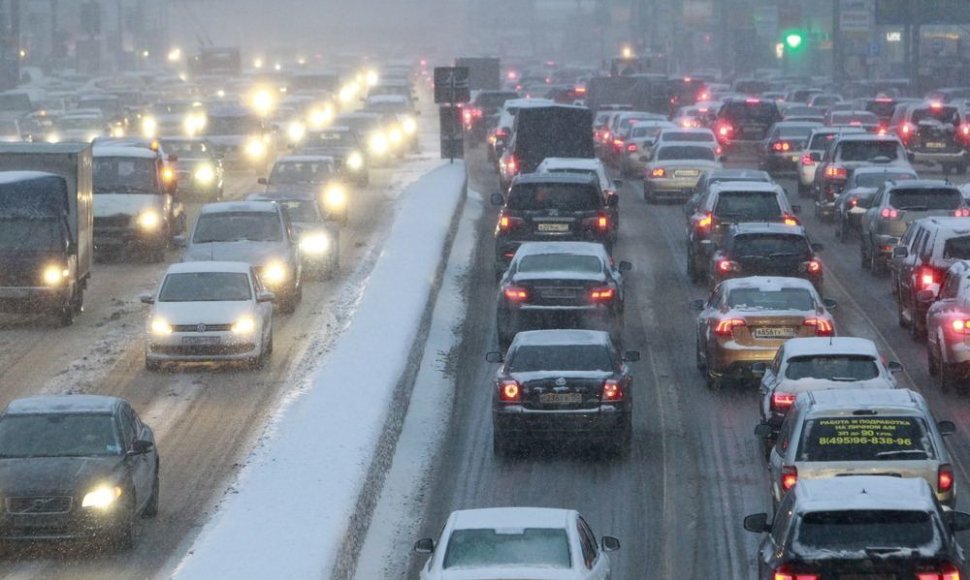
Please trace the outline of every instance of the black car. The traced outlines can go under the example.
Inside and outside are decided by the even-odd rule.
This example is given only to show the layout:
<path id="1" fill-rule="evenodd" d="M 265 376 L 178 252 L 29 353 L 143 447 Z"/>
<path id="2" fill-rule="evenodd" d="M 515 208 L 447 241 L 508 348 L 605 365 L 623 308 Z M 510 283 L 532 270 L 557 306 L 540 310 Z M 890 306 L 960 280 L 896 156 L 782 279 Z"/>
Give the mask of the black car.
<path id="1" fill-rule="evenodd" d="M 24 398 L 11 402 L 0 416 L 0 482 L 4 503 L 0 518 L 0 543 L 71 539 L 106 539 L 122 550 L 133 546 L 137 517 L 154 517 L 158 513 L 159 490 L 159 459 L 152 430 L 143 423 L 127 401 L 116 397 L 89 395 L 62 395 Z"/>
<path id="2" fill-rule="evenodd" d="M 614 237 L 615 224 L 610 217 L 619 200 L 618 196 L 604 196 L 598 180 L 595 175 L 558 173 L 554 174 L 527 174 L 516 177 L 509 191 L 507 199 L 498 194 L 492 195 L 492 204 L 503 206 L 498 218 L 495 234 L 495 266 L 498 273 L 504 271 L 519 245 L 526 241 L 589 241 L 603 243 L 609 248 Z"/>
<path id="3" fill-rule="evenodd" d="M 576 327 L 609 331 L 614 341 L 619 342 L 623 326 L 624 290 L 621 272 L 632 268 L 628 261 L 615 265 L 601 244 L 582 242 L 528 242 L 520 246 L 499 285 L 496 312 L 499 347 L 507 346 L 519 330 Z"/>
<path id="4" fill-rule="evenodd" d="M 496 455 L 507 455 L 524 443 L 527 437 L 555 440 L 571 435 L 587 441 L 601 444 L 622 454 L 628 451 L 632 443 L 633 381 L 625 362 L 639 361 L 640 353 L 632 350 L 621 354 L 605 332 L 584 330 L 539 330 L 519 333 L 504 356 L 499 352 L 487 353 L 487 361 L 504 363 L 496 374 L 493 390 L 493 450 Z"/>
<path id="5" fill-rule="evenodd" d="M 219 201 L 223 199 L 224 183 L 224 172 L 221 156 L 215 154 L 211 145 L 202 138 L 183 137 L 181 138 L 166 138 L 161 140 L 162 145 L 169 155 L 169 162 L 175 171 L 179 191 L 187 195 L 194 195 L 206 201 Z"/>
<path id="6" fill-rule="evenodd" d="M 865 578 L 960 579 L 966 574 L 964 553 L 953 533 L 970 529 L 970 514 L 943 510 L 926 481 L 918 478 L 858 475 L 854 476 L 798 481 L 782 500 L 771 522 L 765 513 L 751 515 L 745 518 L 744 527 L 747 531 L 766 534 L 758 553 L 758 580 L 816 580 L 842 578 Z"/>
<path id="7" fill-rule="evenodd" d="M 724 279 L 752 276 L 786 276 L 808 279 L 822 295 L 823 277 L 823 268 L 815 253 L 823 249 L 823 245 L 811 243 L 804 228 L 800 225 L 789 225 L 781 223 L 767 223 L 748 222 L 732 225 L 723 245 L 711 256 L 708 279 L 712 289 Z"/>
<path id="8" fill-rule="evenodd" d="M 715 134 L 721 144 L 725 149 L 739 142 L 755 142 L 764 140 L 772 126 L 783 119 L 775 101 L 756 98 L 730 98 L 725 101 L 719 112 L 715 127 Z"/>

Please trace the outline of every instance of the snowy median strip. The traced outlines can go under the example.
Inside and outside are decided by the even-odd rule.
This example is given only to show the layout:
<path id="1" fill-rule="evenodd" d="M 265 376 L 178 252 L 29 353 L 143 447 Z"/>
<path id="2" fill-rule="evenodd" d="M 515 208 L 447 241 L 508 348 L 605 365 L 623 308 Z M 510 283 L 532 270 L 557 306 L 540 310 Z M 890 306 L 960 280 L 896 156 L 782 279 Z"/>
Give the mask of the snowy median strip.
<path id="1" fill-rule="evenodd" d="M 237 492 L 226 499 L 218 513 L 210 520 L 175 573 L 177 578 L 282 578 L 295 579 L 327 577 L 342 557 L 341 551 L 359 542 L 351 537 L 365 532 L 377 493 L 382 482 L 406 408 L 410 385 L 424 349 L 420 340 L 428 331 L 430 314 L 465 194 L 466 180 L 464 164 L 442 166 L 414 183 L 400 198 L 395 219 L 352 322 L 323 361 L 306 393 L 293 399 L 271 428 L 273 432 L 254 453 L 236 484 Z"/>

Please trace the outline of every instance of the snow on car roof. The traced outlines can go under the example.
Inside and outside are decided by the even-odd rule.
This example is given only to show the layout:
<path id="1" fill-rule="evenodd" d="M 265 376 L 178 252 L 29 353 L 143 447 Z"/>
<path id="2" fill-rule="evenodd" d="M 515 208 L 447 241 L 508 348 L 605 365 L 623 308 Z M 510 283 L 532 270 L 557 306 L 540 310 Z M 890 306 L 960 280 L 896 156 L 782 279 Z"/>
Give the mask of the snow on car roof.
<path id="1" fill-rule="evenodd" d="M 607 259 L 607 255 L 603 245 L 595 242 L 581 242 L 563 241 L 561 242 L 524 242 L 518 248 L 513 259 L 518 260 L 525 256 L 531 255 L 554 254 L 562 254 L 589 255 L 598 257 L 602 259 Z"/>
<path id="2" fill-rule="evenodd" d="M 801 278 L 778 276 L 751 276 L 747 277 L 728 279 L 720 283 L 720 285 L 724 291 L 742 288 L 754 288 L 767 291 L 777 291 L 786 288 L 802 288 L 814 291 L 814 287 L 810 281 Z"/>
<path id="3" fill-rule="evenodd" d="M 223 261 L 194 261 L 190 262 L 181 262 L 171 264 L 166 271 L 166 275 L 180 273 L 228 272 L 231 273 L 249 273 L 251 265 L 245 262 Z"/>
<path id="4" fill-rule="evenodd" d="M 383 94 L 379 95 L 375 95 L 367 97 L 367 103 L 402 103 L 407 104 L 409 100 L 406 96 L 395 94 Z"/>
<path id="5" fill-rule="evenodd" d="M 745 191 L 768 192 L 778 192 L 782 189 L 780 185 L 773 181 L 755 181 L 734 180 L 730 181 L 719 181 L 712 183 L 710 187 L 712 191 Z"/>
<path id="6" fill-rule="evenodd" d="M 226 202 L 220 202 L 208 203 L 202 206 L 201 213 L 205 214 L 216 213 L 243 212 L 255 212 L 278 213 L 278 207 L 274 202 L 266 201 L 228 201 Z"/>
<path id="7" fill-rule="evenodd" d="M 540 165 L 545 170 L 568 169 L 597 170 L 603 168 L 602 160 L 591 158 L 578 158 L 556 157 L 546 157 Z"/>
<path id="8" fill-rule="evenodd" d="M 146 159 L 155 159 L 158 154 L 153 150 L 132 145 L 127 146 L 123 145 L 95 145 L 93 148 L 93 157 L 130 157 Z"/>
<path id="9" fill-rule="evenodd" d="M 902 478 L 890 476 L 858 476 L 808 480 L 800 480 L 796 485 L 796 508 L 800 513 L 824 511 L 869 510 L 909 510 L 936 511 L 933 495 L 926 481 L 920 478 Z"/>
<path id="10" fill-rule="evenodd" d="M 0 171 L 0 184 L 7 184 L 42 178 L 53 177 L 60 177 L 53 173 L 37 171 Z"/>
<path id="11" fill-rule="evenodd" d="M 543 98 L 522 98 L 518 99 L 514 99 L 506 100 L 504 107 L 505 109 L 514 108 L 520 108 L 537 107 L 550 105 L 556 102 L 552 100 Z"/>
<path id="12" fill-rule="evenodd" d="M 919 395 L 908 389 L 843 389 L 811 392 L 800 394 L 799 397 L 812 397 L 812 407 L 813 413 L 822 412 L 846 411 L 851 412 L 858 409 L 895 409 L 901 411 L 905 410 L 918 409 Z"/>
<path id="13" fill-rule="evenodd" d="M 803 226 L 769 222 L 768 223 L 750 222 L 744 222 L 731 225 L 735 234 L 769 233 L 797 235 L 804 236 L 806 234 Z"/>
<path id="14" fill-rule="evenodd" d="M 328 155 L 312 155 L 308 154 L 306 155 L 290 155 L 277 158 L 274 164 L 279 164 L 291 162 L 327 162 L 325 161 L 333 162 L 335 157 Z"/>
<path id="15" fill-rule="evenodd" d="M 604 331 L 569 329 L 552 329 L 548 330 L 523 331 L 516 334 L 514 341 L 517 346 L 539 346 L 562 345 L 607 345 L 610 336 Z"/>
<path id="16" fill-rule="evenodd" d="M 473 529 L 532 528 L 566 528 L 570 521 L 571 510 L 551 508 L 511 507 L 457 510 L 452 513 L 453 529 Z"/>
<path id="17" fill-rule="evenodd" d="M 120 399 L 116 397 L 99 395 L 49 395 L 29 397 L 15 400 L 10 403 L 5 411 L 5 415 L 18 414 L 57 413 L 112 413 Z"/>
<path id="18" fill-rule="evenodd" d="M 784 350 L 786 358 L 827 354 L 880 357 L 874 342 L 868 339 L 855 337 L 808 337 L 804 338 L 795 338 L 785 341 Z"/>

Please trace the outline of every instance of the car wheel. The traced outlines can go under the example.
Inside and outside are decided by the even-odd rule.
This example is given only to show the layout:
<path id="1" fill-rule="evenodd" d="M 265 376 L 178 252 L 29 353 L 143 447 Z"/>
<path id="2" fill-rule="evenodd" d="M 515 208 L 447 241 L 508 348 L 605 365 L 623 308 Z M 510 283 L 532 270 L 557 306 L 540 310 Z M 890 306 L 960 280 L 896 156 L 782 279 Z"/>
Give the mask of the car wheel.
<path id="1" fill-rule="evenodd" d="M 903 328 L 907 328 L 909 325 L 906 320 L 904 316 L 904 309 L 902 303 L 902 298 L 900 295 L 897 301 L 897 322 L 899 327 Z"/>
<path id="2" fill-rule="evenodd" d="M 709 390 L 716 391 L 721 389 L 722 384 L 720 380 L 713 376 L 713 375 L 708 367 L 705 371 L 706 385 Z"/>
<path id="3" fill-rule="evenodd" d="M 881 261 L 877 256 L 877 254 L 873 247 L 869 253 L 869 265 L 868 269 L 873 276 L 880 276 L 883 272 L 883 265 Z"/>
<path id="4" fill-rule="evenodd" d="M 701 282 L 693 251 L 688 247 L 686 265 L 687 274 L 690 281 L 695 284 Z"/>
<path id="5" fill-rule="evenodd" d="M 151 494 L 148 503 L 142 513 L 142 517 L 147 518 L 154 518 L 158 513 L 160 489 L 159 467 L 159 463 L 156 461 L 154 481 Z"/>
<path id="6" fill-rule="evenodd" d="M 76 319 L 76 316 L 81 309 L 78 305 L 77 290 L 68 302 L 58 310 L 56 314 L 57 320 L 57 326 L 66 327 L 73 325 Z"/>
<path id="7" fill-rule="evenodd" d="M 702 348 L 699 339 L 695 343 L 695 360 L 696 368 L 700 371 L 706 375 L 706 370 L 707 368 L 705 359 L 702 356 Z"/>
<path id="8" fill-rule="evenodd" d="M 145 367 L 147 371 L 154 372 L 159 372 L 162 367 L 161 361 L 150 359 L 146 357 L 145 362 Z"/>

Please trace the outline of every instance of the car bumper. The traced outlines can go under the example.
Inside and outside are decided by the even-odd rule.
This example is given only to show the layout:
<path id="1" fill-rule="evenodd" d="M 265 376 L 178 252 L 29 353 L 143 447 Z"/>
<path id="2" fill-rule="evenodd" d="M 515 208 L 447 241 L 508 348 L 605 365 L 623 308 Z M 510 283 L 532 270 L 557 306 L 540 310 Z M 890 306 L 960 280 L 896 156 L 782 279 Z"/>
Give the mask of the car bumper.
<path id="1" fill-rule="evenodd" d="M 766 169 L 773 170 L 794 170 L 798 167 L 798 163 L 801 156 L 797 153 L 783 153 L 785 154 L 772 153 L 764 154 L 763 161 Z"/>
<path id="2" fill-rule="evenodd" d="M 96 251 L 107 251 L 118 250 L 128 247 L 157 247 L 161 245 L 167 245 L 168 240 L 163 234 L 163 227 L 153 231 L 147 231 L 130 228 L 100 228 L 96 227 L 94 231 L 94 246 Z"/>
<path id="3" fill-rule="evenodd" d="M 71 298 L 71 291 L 70 286 L 61 286 L 56 288 L 40 287 L 0 287 L 0 311 L 7 312 L 22 310 L 26 304 L 28 309 L 36 309 L 41 310 L 65 304 Z"/>
<path id="4" fill-rule="evenodd" d="M 77 507 L 79 502 L 75 500 L 67 513 L 13 514 L 6 512 L 0 519 L 0 540 L 6 542 L 55 541 L 59 540 L 92 539 L 108 536 L 124 523 L 125 511 L 121 509 L 102 511 Z"/>
<path id="5" fill-rule="evenodd" d="M 962 149 L 958 151 L 947 151 L 943 152 L 929 151 L 909 151 L 912 158 L 915 163 L 936 163 L 959 164 L 968 162 L 968 155 L 967 151 Z"/>
<path id="6" fill-rule="evenodd" d="M 611 331 L 620 316 L 615 310 L 607 306 L 596 305 L 594 306 L 521 306 L 510 310 L 507 315 L 509 326 L 517 332 L 525 330 L 572 328 Z"/>
<path id="7" fill-rule="evenodd" d="M 760 378 L 760 374 L 753 373 L 752 366 L 757 363 L 770 363 L 774 358 L 780 345 L 766 345 L 762 347 L 745 346 L 739 345 L 733 341 L 727 341 L 716 345 L 711 354 L 711 358 L 708 362 L 709 371 L 714 377 L 721 378 L 742 379 L 746 380 Z"/>
<path id="8" fill-rule="evenodd" d="M 233 361 L 248 360 L 260 354 L 262 345 L 258 336 L 238 337 L 229 333 L 214 333 L 208 334 L 175 332 L 163 337 L 149 335 L 146 342 L 146 360 L 161 362 L 170 361 L 193 362 L 222 361 Z M 205 344 L 199 344 L 203 340 L 210 341 Z"/>
<path id="9" fill-rule="evenodd" d="M 499 436 L 519 436 L 555 438 L 564 434 L 612 436 L 616 433 L 625 429 L 629 422 L 629 407 L 613 405 L 603 405 L 594 409 L 572 410 L 532 410 L 520 405 L 507 405 L 500 408 L 493 408 L 493 425 Z"/>
<path id="10" fill-rule="evenodd" d="M 874 247 L 877 254 L 886 259 L 890 258 L 892 254 L 893 248 L 897 246 L 900 238 L 898 236 L 887 234 L 876 234 L 872 236 Z"/>
<path id="11" fill-rule="evenodd" d="M 970 372 L 970 337 L 961 340 L 957 339 L 948 338 L 944 341 L 945 361 L 948 364 L 960 366 L 963 372 Z"/>
<path id="12" fill-rule="evenodd" d="M 817 164 L 813 164 L 809 165 L 799 165 L 797 171 L 800 184 L 805 188 L 809 188 L 814 185 L 815 179 L 815 175 Z"/>

